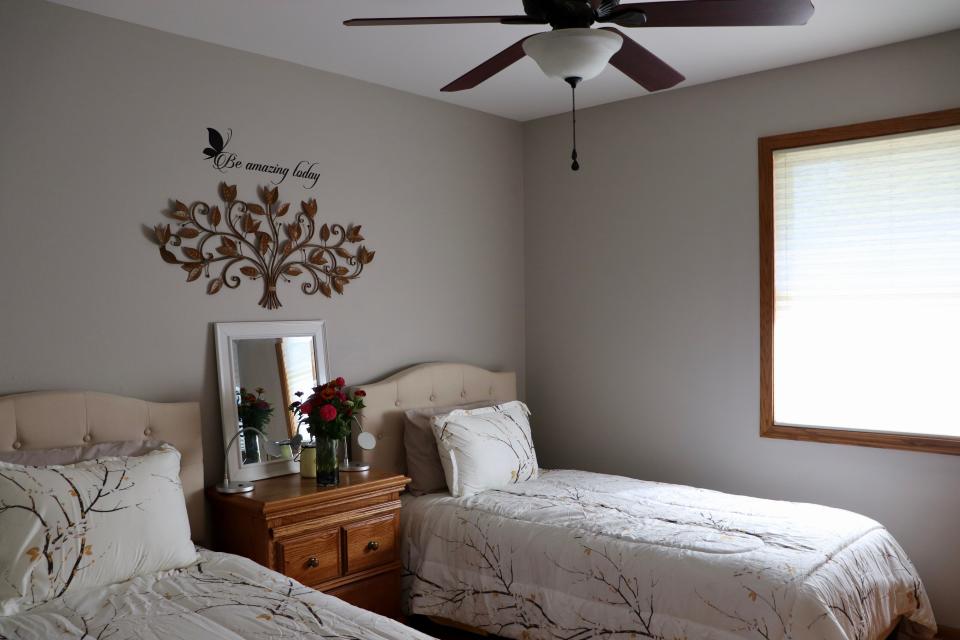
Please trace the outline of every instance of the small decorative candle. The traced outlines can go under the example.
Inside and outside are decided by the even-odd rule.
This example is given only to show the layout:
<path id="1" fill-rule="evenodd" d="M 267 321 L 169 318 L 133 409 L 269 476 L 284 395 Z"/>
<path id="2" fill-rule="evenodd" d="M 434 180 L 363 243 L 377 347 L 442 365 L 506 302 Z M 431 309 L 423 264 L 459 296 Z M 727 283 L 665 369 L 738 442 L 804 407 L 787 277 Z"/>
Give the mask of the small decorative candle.
<path id="1" fill-rule="evenodd" d="M 316 445 L 313 443 L 305 443 L 302 448 L 300 455 L 300 475 L 305 478 L 316 478 Z"/>

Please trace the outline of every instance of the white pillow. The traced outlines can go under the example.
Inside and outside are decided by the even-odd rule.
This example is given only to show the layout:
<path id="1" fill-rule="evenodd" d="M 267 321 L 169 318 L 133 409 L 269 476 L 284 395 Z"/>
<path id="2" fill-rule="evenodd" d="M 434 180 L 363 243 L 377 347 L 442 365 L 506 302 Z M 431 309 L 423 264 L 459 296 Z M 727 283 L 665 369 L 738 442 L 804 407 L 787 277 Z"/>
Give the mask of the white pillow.
<path id="1" fill-rule="evenodd" d="M 537 478 L 539 470 L 528 420 L 529 411 L 523 402 L 515 401 L 496 406 L 471 410 L 458 410 L 433 419 L 433 430 L 449 490 L 454 497 L 469 496 L 481 491 Z"/>
<path id="2" fill-rule="evenodd" d="M 406 459 L 406 475 L 412 479 L 407 489 L 413 496 L 436 492 L 444 492 L 448 490 L 432 427 L 432 421 L 434 417 L 445 415 L 457 409 L 470 409 L 491 406 L 492 401 L 483 401 L 468 404 L 442 407 L 427 407 L 407 410 L 404 414 L 404 426 L 403 435 Z"/>
<path id="3" fill-rule="evenodd" d="M 190 539 L 190 530 L 180 478 L 180 453 L 167 444 L 141 457 L 109 457 L 63 466 L 37 467 L 0 463 L 0 595 L 0 615 L 11 615 L 69 592 L 125 581 L 135 576 L 187 566 L 199 558 Z"/>

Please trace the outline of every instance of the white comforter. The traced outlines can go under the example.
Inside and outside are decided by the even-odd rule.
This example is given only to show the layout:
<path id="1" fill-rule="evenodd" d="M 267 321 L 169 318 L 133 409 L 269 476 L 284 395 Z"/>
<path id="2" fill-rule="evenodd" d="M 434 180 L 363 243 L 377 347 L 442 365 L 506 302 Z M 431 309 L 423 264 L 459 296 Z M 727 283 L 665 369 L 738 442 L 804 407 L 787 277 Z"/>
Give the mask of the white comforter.
<path id="1" fill-rule="evenodd" d="M 322 594 L 239 556 L 200 550 L 201 563 L 180 570 L 142 577 L 107 587 L 77 592 L 46 603 L 20 614 L 0 618 L 0 639 L 49 640 L 60 638 L 81 638 L 85 640 L 218 640 L 293 638 L 311 639 L 407 640 L 429 640 L 426 636 L 394 621 L 362 610 L 331 596 Z"/>
<path id="2" fill-rule="evenodd" d="M 850 512 L 814 505 L 764 500 L 685 487 L 575 471 L 547 471 L 538 479 L 460 499 L 438 494 L 407 499 L 402 513 L 406 602 L 410 612 L 448 618 L 512 638 L 556 638 L 578 640 L 593 637 L 719 639 L 870 640 L 877 638 L 902 614 L 900 637 L 932 637 L 936 628 L 928 598 L 912 564 L 893 537 L 877 522 Z"/>

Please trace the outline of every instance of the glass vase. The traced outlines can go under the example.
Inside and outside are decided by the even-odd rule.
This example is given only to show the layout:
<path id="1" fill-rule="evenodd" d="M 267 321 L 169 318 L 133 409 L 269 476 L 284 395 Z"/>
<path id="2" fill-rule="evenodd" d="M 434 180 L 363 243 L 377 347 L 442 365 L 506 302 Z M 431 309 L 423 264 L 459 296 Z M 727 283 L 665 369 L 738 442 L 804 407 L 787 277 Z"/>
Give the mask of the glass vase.
<path id="1" fill-rule="evenodd" d="M 316 468 L 317 474 L 316 481 L 319 486 L 334 486 L 338 485 L 339 479 L 338 440 L 323 438 L 318 438 L 316 444 Z"/>

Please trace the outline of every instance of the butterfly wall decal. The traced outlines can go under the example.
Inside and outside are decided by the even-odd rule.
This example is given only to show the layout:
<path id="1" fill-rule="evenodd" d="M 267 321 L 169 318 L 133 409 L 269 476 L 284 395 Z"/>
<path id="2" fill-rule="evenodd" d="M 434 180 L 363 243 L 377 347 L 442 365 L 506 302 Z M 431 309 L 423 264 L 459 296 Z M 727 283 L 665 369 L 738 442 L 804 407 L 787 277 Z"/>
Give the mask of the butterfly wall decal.
<path id="1" fill-rule="evenodd" d="M 215 160 L 224 150 L 229 143 L 232 137 L 232 129 L 228 129 L 226 142 L 220 132 L 215 129 L 207 127 L 209 146 L 204 149 L 203 153 L 205 157 L 211 160 Z"/>

